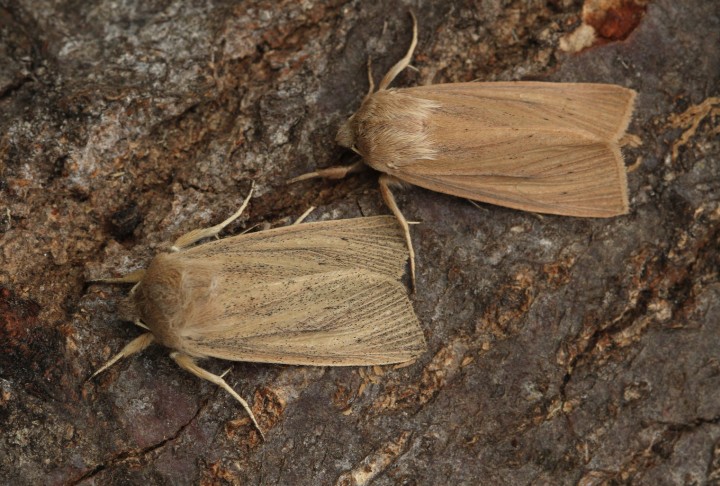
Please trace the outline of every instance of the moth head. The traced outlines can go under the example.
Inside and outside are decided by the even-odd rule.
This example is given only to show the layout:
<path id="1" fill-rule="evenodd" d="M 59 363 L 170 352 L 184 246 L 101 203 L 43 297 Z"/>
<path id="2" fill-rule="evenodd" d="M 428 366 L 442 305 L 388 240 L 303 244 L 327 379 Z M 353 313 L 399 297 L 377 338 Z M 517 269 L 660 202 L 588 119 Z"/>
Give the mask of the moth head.
<path id="1" fill-rule="evenodd" d="M 354 123 L 353 124 L 355 115 L 353 115 L 340 127 L 337 133 L 336 137 L 336 141 L 340 146 L 348 148 L 354 149 L 356 142 L 355 130 Z"/>

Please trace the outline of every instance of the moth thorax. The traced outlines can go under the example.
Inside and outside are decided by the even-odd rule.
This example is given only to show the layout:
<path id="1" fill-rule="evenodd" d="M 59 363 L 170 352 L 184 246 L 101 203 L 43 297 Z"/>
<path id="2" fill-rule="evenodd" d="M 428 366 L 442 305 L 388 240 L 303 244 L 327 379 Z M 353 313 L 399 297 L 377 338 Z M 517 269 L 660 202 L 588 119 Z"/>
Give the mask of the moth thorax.
<path id="1" fill-rule="evenodd" d="M 416 160 L 432 160 L 436 158 L 438 147 L 431 135 L 430 126 L 433 114 L 440 107 L 437 102 L 410 94 L 405 90 L 384 90 L 369 96 L 350 122 L 348 128 L 351 132 L 358 152 L 362 154 L 368 164 L 384 172 L 387 168 L 398 167 Z"/>
<path id="2" fill-rule="evenodd" d="M 135 288 L 134 297 L 135 307 L 138 315 L 144 324 L 148 326 L 159 343 L 168 347 L 177 348 L 178 340 L 178 333 L 183 324 L 187 297 L 183 283 L 184 271 L 168 261 L 167 256 L 161 254 L 155 258 L 148 269 L 141 283 Z"/>

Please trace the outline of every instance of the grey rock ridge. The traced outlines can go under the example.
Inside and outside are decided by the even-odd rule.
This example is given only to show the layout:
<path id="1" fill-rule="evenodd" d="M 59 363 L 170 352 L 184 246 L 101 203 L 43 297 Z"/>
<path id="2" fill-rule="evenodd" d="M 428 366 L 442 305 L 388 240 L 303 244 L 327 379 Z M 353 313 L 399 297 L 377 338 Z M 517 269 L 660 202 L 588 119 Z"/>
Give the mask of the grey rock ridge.
<path id="1" fill-rule="evenodd" d="M 477 2 L 244 1 L 51 2 L 46 0 L 0 1 L 0 482 L 4 484 L 375 484 L 716 484 L 720 482 L 720 136 L 720 7 L 715 1 L 585 1 L 532 2 L 485 0 Z M 288 186 L 286 180 L 312 170 L 358 160 L 333 142 L 337 128 L 359 105 L 367 89 L 366 60 L 371 55 L 376 81 L 404 53 L 410 38 L 409 7 L 419 18 L 419 43 L 412 65 L 395 80 L 394 87 L 465 81 L 531 80 L 616 83 L 639 93 L 629 132 L 642 140 L 623 149 L 629 172 L 630 214 L 608 220 L 537 215 L 412 188 L 394 193 L 412 228 L 418 267 L 417 291 L 412 298 L 430 349 L 409 367 L 325 368 L 205 361 L 208 370 L 222 374 L 250 404 L 267 434 L 263 442 L 240 407 L 226 392 L 179 369 L 159 345 L 122 362 L 93 380 L 88 377 L 140 331 L 117 314 L 127 287 L 91 284 L 89 280 L 139 269 L 182 232 L 220 222 L 237 208 L 254 180 L 258 191 L 245 214 L 223 233 L 230 236 L 253 226 L 285 226 L 313 205 L 310 221 L 389 213 L 377 189 L 377 174 L 369 171 L 339 181 L 311 180 Z"/>

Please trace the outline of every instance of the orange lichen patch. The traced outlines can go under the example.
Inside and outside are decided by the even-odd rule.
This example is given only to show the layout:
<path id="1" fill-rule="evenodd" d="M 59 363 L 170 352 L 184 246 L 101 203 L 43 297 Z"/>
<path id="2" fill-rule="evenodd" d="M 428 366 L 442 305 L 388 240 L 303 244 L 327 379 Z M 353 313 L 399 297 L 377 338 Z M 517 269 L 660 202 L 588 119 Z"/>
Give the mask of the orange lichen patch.
<path id="1" fill-rule="evenodd" d="M 28 179 L 16 178 L 8 178 L 8 184 L 11 186 L 22 187 L 26 187 L 30 185 L 31 185 L 32 181 Z"/>
<path id="2" fill-rule="evenodd" d="M 274 427 L 275 424 L 279 422 L 282 415 L 288 403 L 281 396 L 277 394 L 270 388 L 265 387 L 259 389 L 255 392 L 254 399 L 253 413 L 259 418 L 263 430 L 267 431 Z"/>
<path id="3" fill-rule="evenodd" d="M 350 470 L 343 472 L 338 478 L 335 484 L 339 486 L 358 486 L 370 484 L 376 477 L 397 461 L 397 459 L 405 453 L 410 445 L 411 432 L 407 431 L 403 431 L 393 439 L 382 444 L 370 454 L 357 464 Z"/>
<path id="4" fill-rule="evenodd" d="M 360 379 L 360 383 L 355 391 L 350 387 L 343 384 L 337 384 L 336 391 L 332 398 L 335 406 L 342 410 L 344 414 L 348 414 L 352 413 L 351 407 L 354 400 L 362 396 L 369 386 L 374 385 L 382 384 L 382 378 L 386 372 L 384 368 L 378 365 L 374 365 L 366 368 L 358 368 L 357 374 Z M 388 369 L 395 369 L 394 367 Z"/>
<path id="5" fill-rule="evenodd" d="M 639 24 L 645 12 L 648 0 L 587 0 L 583 6 L 582 23 L 577 29 L 561 38 L 559 42 L 559 48 L 565 52 L 576 53 L 599 42 L 625 40 Z"/>
<path id="6" fill-rule="evenodd" d="M 373 407 L 378 410 L 401 409 L 425 405 L 449 382 L 455 377 L 462 367 L 470 364 L 472 360 L 468 361 L 467 357 L 470 350 L 470 345 L 465 338 L 458 338 L 442 347 L 424 368 L 419 382 L 403 387 L 396 387 L 388 386 L 385 393 L 374 402 Z"/>
<path id="7" fill-rule="evenodd" d="M 232 473 L 228 468 L 224 467 L 221 461 L 216 461 L 211 463 L 206 471 L 206 475 L 201 479 L 200 484 L 202 486 L 213 486 L 219 484 L 237 484 L 239 480 L 237 476 Z"/>
<path id="8" fill-rule="evenodd" d="M 555 262 L 543 265 L 543 272 L 548 284 L 555 288 L 565 285 L 570 282 L 570 272 L 575 262 L 576 258 L 575 256 L 569 256 L 561 259 Z"/>
<path id="9" fill-rule="evenodd" d="M 237 434 L 238 430 L 242 429 L 247 426 L 252 426 L 249 416 L 242 416 L 242 417 L 228 421 L 225 425 L 225 431 L 226 435 L 230 438 L 234 438 Z M 247 432 L 243 431 L 240 436 L 245 436 Z"/>
<path id="10" fill-rule="evenodd" d="M 3 343 L 3 348 L 7 347 L 9 349 L 3 349 L 3 353 L 8 354 L 12 348 L 15 352 L 27 352 L 29 343 L 31 339 L 31 332 L 37 323 L 37 319 L 40 309 L 39 305 L 33 301 L 20 299 L 10 290 L 0 286 L 0 343 Z"/>
<path id="11" fill-rule="evenodd" d="M 625 40 L 639 24 L 646 10 L 648 0 L 587 0 L 583 7 L 583 22 L 594 28 L 597 37 L 612 41 Z"/>
<path id="12" fill-rule="evenodd" d="M 350 387 L 343 383 L 336 383 L 336 388 L 331 398 L 334 406 L 340 410 L 346 410 L 350 409 L 353 399 L 355 395 Z M 357 392 L 357 396 L 359 396 L 361 392 Z"/>
<path id="13" fill-rule="evenodd" d="M 708 225 L 708 220 L 720 212 L 709 214 L 699 208 L 693 216 L 694 220 L 688 230 L 679 230 L 672 240 L 672 246 L 668 249 L 647 244 L 637 249 L 624 265 L 628 280 L 622 286 L 626 295 L 624 308 L 617 312 L 611 317 L 589 313 L 585 318 L 582 327 L 575 337 L 562 343 L 556 355 L 557 364 L 573 369 L 581 360 L 590 359 L 598 366 L 615 357 L 623 359 L 623 349 L 638 343 L 650 328 L 678 329 L 693 326 L 701 318 L 691 316 L 697 312 L 705 312 L 702 302 L 698 297 L 698 285 L 693 285 L 692 278 L 705 282 L 717 280 L 717 271 L 711 262 L 715 262 L 718 233 L 716 226 Z M 697 268 L 709 269 L 705 275 L 691 277 L 692 271 Z"/>
<path id="14" fill-rule="evenodd" d="M 286 401 L 278 394 L 268 387 L 257 389 L 254 395 L 253 400 L 252 412 L 260 424 L 262 430 L 266 432 L 273 428 L 275 424 L 279 421 L 287 405 Z M 253 428 L 253 426 L 249 416 L 243 415 L 235 419 L 228 421 L 225 426 L 225 433 L 230 438 L 234 438 L 238 433 L 238 431 L 247 427 Z M 261 438 L 257 430 L 252 429 L 250 433 L 251 447 L 260 443 Z M 240 433 L 241 438 L 247 436 L 247 431 L 243 429 Z"/>
<path id="15" fill-rule="evenodd" d="M 672 128 L 680 128 L 684 130 L 681 136 L 673 143 L 672 150 L 672 158 L 673 162 L 677 160 L 680 148 L 688 144 L 690 140 L 695 134 L 701 123 L 705 118 L 709 116 L 713 118 L 720 116 L 720 97 L 711 97 L 706 99 L 701 103 L 690 107 L 681 114 L 672 114 L 670 115 L 666 126 Z M 720 133 L 720 128 L 717 124 L 710 135 L 716 135 Z"/>
<path id="16" fill-rule="evenodd" d="M 534 285 L 535 275 L 531 272 L 524 270 L 515 275 L 514 281 L 504 284 L 497 289 L 494 298 L 489 299 L 489 304 L 485 309 L 482 316 L 478 320 L 476 327 L 478 332 L 485 335 L 489 334 L 499 339 L 506 338 L 517 333 L 520 327 L 521 318 L 527 313 L 534 300 Z"/>

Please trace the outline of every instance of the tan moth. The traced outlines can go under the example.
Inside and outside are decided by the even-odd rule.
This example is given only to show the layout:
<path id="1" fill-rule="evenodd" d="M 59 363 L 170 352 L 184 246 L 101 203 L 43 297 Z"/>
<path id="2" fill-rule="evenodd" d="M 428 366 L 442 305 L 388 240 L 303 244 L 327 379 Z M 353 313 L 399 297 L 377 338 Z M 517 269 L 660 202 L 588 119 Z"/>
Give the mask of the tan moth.
<path id="1" fill-rule="evenodd" d="M 235 361 L 325 366 L 357 366 L 399 363 L 414 359 L 426 349 L 423 333 L 401 280 L 409 257 L 401 230 L 392 216 L 382 216 L 300 224 L 221 239 L 195 245 L 199 240 L 215 236 L 242 213 L 252 196 L 252 189 L 240 209 L 224 222 L 212 227 L 189 232 L 176 240 L 169 252 L 156 255 L 146 270 L 135 272 L 120 278 L 99 280 L 111 283 L 135 283 L 124 305 L 134 314 L 134 322 L 148 331 L 129 343 L 94 374 L 104 371 L 120 359 L 141 351 L 154 342 L 172 349 L 171 356 L 180 367 L 223 388 L 242 404 L 258 430 L 262 432 L 247 402 L 234 391 L 223 378 L 200 367 L 196 360 L 209 357 Z"/>
<path id="2" fill-rule="evenodd" d="M 631 118 L 636 92 L 618 85 L 535 82 L 477 82 L 444 84 L 398 89 L 387 89 L 395 77 L 408 66 L 417 43 L 417 21 L 411 11 L 413 22 L 412 42 L 405 56 L 388 71 L 375 92 L 371 72 L 368 68 L 370 88 L 360 107 L 340 128 L 336 138 L 337 142 L 361 155 L 367 164 L 382 173 L 379 180 L 382 196 L 403 227 L 410 254 L 413 283 L 415 276 L 414 256 L 408 224 L 395 201 L 389 186 L 408 183 L 439 192 L 526 211 L 581 217 L 610 217 L 627 213 L 628 205 L 626 171 L 619 145 Z M 361 168 L 362 161 L 349 166 L 325 168 L 294 178 L 291 182 L 317 177 L 340 178 Z"/>

